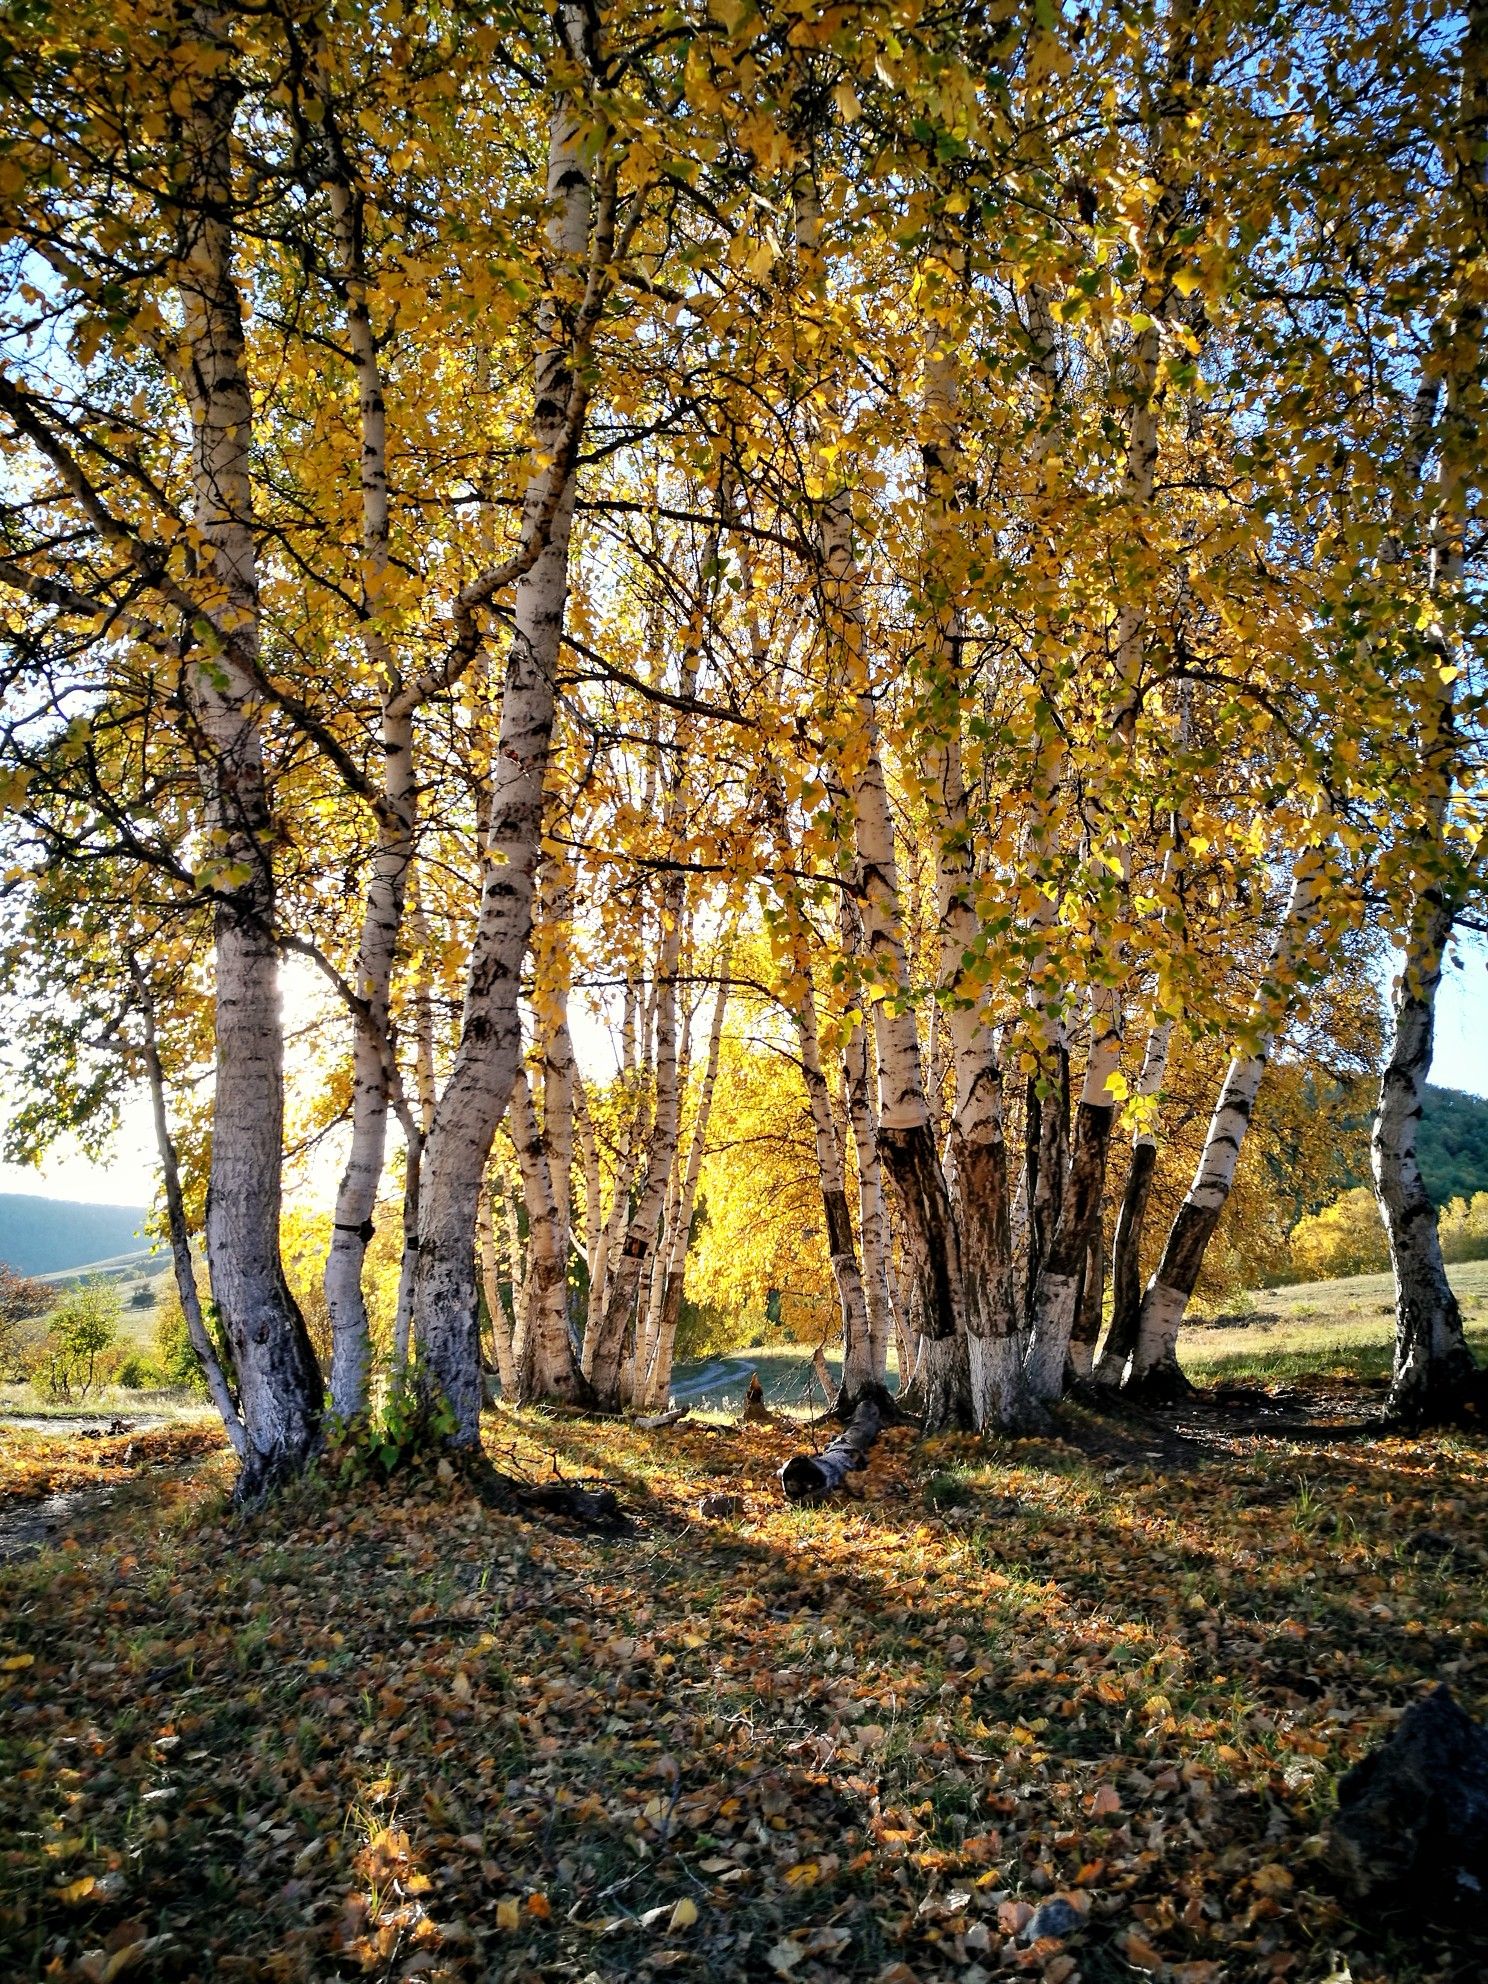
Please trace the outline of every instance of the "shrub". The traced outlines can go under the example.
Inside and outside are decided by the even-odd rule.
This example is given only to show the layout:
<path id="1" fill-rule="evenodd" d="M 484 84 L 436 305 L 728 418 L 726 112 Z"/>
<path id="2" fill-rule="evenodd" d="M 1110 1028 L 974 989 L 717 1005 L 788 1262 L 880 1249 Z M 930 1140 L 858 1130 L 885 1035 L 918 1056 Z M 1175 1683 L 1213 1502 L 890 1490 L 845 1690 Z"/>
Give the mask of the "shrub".
<path id="1" fill-rule="evenodd" d="M 121 1303 L 117 1284 L 104 1280 L 81 1282 L 70 1288 L 48 1318 L 42 1353 L 46 1388 L 52 1398 L 70 1400 L 76 1392 L 80 1398 L 107 1382 L 117 1360 L 112 1356 L 117 1340 Z"/>
<path id="2" fill-rule="evenodd" d="M 148 1284 L 141 1282 L 130 1292 L 130 1306 L 137 1309 L 147 1309 L 153 1306 L 155 1299 L 154 1293 Z"/>
<path id="3" fill-rule="evenodd" d="M 157 1388 L 161 1383 L 161 1374 L 153 1363 L 136 1352 L 127 1357 L 118 1370 L 116 1382 L 124 1389 L 139 1390 Z"/>
<path id="4" fill-rule="evenodd" d="M 56 1287 L 21 1273 L 4 1262 L 0 1262 L 0 1376 L 26 1378 L 35 1362 L 35 1351 L 43 1333 L 37 1325 L 52 1307 L 57 1295 Z"/>
<path id="5" fill-rule="evenodd" d="M 196 1352 L 192 1344 L 178 1290 L 172 1284 L 161 1304 L 155 1335 L 155 1363 L 161 1384 L 170 1389 L 189 1391 L 200 1396 L 206 1396 L 206 1380 Z"/>
<path id="6" fill-rule="evenodd" d="M 1469 1200 L 1455 1199 L 1441 1209 L 1439 1227 L 1443 1256 L 1448 1263 L 1460 1263 L 1488 1258 L 1488 1192 L 1479 1192 Z"/>
<path id="7" fill-rule="evenodd" d="M 1289 1247 L 1294 1272 L 1300 1281 L 1322 1280 L 1383 1271 L 1390 1265 L 1386 1234 L 1373 1191 L 1361 1185 L 1341 1195 L 1333 1204 L 1299 1221 L 1290 1234 Z"/>

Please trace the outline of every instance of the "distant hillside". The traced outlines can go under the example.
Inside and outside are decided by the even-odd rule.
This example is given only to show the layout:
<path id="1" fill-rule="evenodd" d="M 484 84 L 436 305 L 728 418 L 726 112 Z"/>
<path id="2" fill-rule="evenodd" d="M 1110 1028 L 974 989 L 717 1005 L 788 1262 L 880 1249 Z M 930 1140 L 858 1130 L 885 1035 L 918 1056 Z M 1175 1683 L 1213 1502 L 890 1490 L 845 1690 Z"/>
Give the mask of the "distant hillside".
<path id="1" fill-rule="evenodd" d="M 1418 1144 L 1423 1179 L 1434 1202 L 1440 1206 L 1455 1198 L 1470 1199 L 1475 1193 L 1488 1191 L 1488 1099 L 1453 1090 L 1428 1085 Z"/>
<path id="2" fill-rule="evenodd" d="M 136 1251 L 145 1244 L 139 1236 L 147 1215 L 146 1209 L 88 1204 L 15 1194 L 0 1194 L 0 1259 L 26 1274 L 45 1274 L 107 1260 Z"/>

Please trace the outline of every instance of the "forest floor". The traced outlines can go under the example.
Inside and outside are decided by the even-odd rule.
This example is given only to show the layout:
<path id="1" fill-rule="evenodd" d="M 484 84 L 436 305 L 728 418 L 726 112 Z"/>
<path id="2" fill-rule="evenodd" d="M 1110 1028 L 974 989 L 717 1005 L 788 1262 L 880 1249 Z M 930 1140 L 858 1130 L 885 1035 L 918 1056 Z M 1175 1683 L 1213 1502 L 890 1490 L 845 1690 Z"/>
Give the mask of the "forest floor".
<path id="1" fill-rule="evenodd" d="M 646 1434 L 617 1423 L 493 1412 L 485 1443 L 498 1468 L 609 1479 L 634 1523 L 613 1539 L 498 1511 L 440 1469 L 349 1490 L 320 1475 L 250 1517 L 228 1510 L 229 1456 L 201 1426 L 85 1443 L 33 1431 L 0 1441 L 0 1485 L 63 1496 L 89 1484 L 59 1546 L 0 1567 L 0 1973 L 3 1977 L 538 1980 L 830 1980 L 1202 1984 L 1421 1984 L 1488 1974 L 1488 1948 L 1429 1911 L 1360 1927 L 1321 1855 L 1336 1781 L 1434 1680 L 1447 1679 L 1472 1711 L 1488 1704 L 1488 1444 L 1479 1438 L 1380 1439 L 1336 1381 L 1277 1400 L 1235 1395 L 1158 1418 L 1066 1408 L 1061 1438 L 993 1444 L 886 1433 L 851 1499 L 809 1511 L 782 1505 L 774 1470 L 821 1429 L 686 1423 Z M 737 1516 L 701 1520 L 701 1495 L 739 1494 Z M 1321 1413 L 1344 1438 L 1298 1436 Z"/>

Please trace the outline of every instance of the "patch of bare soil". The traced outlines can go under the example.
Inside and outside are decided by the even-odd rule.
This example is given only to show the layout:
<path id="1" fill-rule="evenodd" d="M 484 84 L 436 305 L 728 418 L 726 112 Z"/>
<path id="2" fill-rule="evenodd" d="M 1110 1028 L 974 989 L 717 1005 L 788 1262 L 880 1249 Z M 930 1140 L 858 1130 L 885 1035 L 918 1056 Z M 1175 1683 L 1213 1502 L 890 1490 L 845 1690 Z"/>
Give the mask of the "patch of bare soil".
<path id="1" fill-rule="evenodd" d="M 1233 1384 L 1196 1388 L 1180 1399 L 1165 1403 L 1138 1402 L 1102 1387 L 1082 1386 L 1072 1394 L 1061 1415 L 1061 1435 L 1087 1456 L 1113 1464 L 1155 1466 L 1167 1471 L 1184 1471 L 1205 1461 L 1231 1458 L 1239 1446 L 1259 1438 L 1300 1443 L 1332 1444 L 1380 1437 L 1387 1386 L 1381 1381 L 1319 1377 L 1272 1388 Z"/>

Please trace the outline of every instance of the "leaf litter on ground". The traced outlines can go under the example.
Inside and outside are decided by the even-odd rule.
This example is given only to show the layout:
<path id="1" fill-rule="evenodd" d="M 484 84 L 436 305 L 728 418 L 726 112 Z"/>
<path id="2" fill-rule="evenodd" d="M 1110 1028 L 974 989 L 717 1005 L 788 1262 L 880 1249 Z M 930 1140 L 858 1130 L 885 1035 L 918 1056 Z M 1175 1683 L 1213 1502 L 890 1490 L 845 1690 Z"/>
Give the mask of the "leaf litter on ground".
<path id="1" fill-rule="evenodd" d="M 1488 1647 L 1482 1552 L 1488 1488 L 1482 1441 L 1373 1439 L 1307 1450 L 1248 1434 L 1172 1473 L 1056 1440 L 995 1444 L 886 1432 L 853 1498 L 803 1512 L 782 1505 L 774 1478 L 800 1427 L 628 1429 L 620 1423 L 497 1413 L 487 1441 L 536 1480 L 554 1469 L 614 1481 L 638 1522 L 615 1541 L 490 1507 L 445 1467 L 352 1493 L 317 1477 L 250 1517 L 228 1511 L 229 1457 L 140 1484 L 86 1541 L 0 1571 L 0 1973 L 22 1977 L 573 1979 L 869 1979 L 886 1984 L 1028 1976 L 1059 1984 L 1145 1977 L 1163 1984 L 1400 1984 L 1481 1976 L 1488 1962 L 1443 1923 L 1356 1927 L 1320 1856 L 1334 1783 L 1434 1680 L 1446 1678 L 1469 1709 L 1483 1705 Z M 700 1521 L 697 1502 L 717 1490 L 742 1496 L 737 1518 Z M 59 1481 L 73 1462 L 29 1442 L 30 1466 Z"/>

